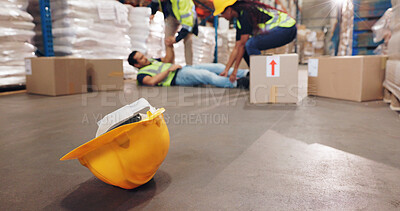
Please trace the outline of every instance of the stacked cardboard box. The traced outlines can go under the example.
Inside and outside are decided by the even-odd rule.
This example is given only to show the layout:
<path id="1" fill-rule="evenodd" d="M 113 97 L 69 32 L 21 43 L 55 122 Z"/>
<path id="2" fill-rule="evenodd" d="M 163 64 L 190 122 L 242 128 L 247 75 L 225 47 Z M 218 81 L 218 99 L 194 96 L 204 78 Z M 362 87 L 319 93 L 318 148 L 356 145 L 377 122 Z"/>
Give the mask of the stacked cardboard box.
<path id="1" fill-rule="evenodd" d="M 297 44 L 297 48 L 299 53 L 300 59 L 300 63 L 307 64 L 310 57 L 315 57 L 324 55 L 325 53 L 325 36 L 324 32 L 320 31 L 313 31 L 305 28 L 305 26 L 300 25 L 299 27 L 298 25 Z"/>
<path id="2" fill-rule="evenodd" d="M 395 98 L 392 100 L 392 104 L 398 103 L 400 98 L 400 0 L 393 0 L 392 3 L 393 5 L 392 10 L 392 14 L 390 23 L 390 27 L 392 31 L 392 35 L 390 41 L 389 39 L 388 52 L 389 59 L 387 62 L 386 75 L 384 83 L 384 87 L 392 93 Z M 397 109 L 400 109 L 397 104 Z"/>
<path id="3" fill-rule="evenodd" d="M 28 93 L 54 96 L 75 94 L 88 92 L 88 86 L 90 91 L 98 91 L 121 90 L 123 89 L 123 78 L 124 74 L 123 69 L 123 61 L 119 59 L 87 59 L 68 57 L 40 57 L 38 58 L 29 58 L 25 59 L 26 75 L 26 84 Z"/>

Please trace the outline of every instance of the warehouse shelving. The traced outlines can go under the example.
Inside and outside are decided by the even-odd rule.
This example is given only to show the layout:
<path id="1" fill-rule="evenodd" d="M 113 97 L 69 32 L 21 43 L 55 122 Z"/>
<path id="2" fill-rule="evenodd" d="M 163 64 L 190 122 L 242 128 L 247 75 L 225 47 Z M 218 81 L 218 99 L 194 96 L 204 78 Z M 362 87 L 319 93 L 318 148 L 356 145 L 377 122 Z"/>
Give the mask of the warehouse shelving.
<path id="1" fill-rule="evenodd" d="M 45 56 L 49 57 L 54 56 L 53 42 L 52 31 L 52 24 L 51 13 L 50 0 L 39 0 L 40 6 L 41 24 L 43 40 L 44 52 L 44 56 Z"/>
<path id="2" fill-rule="evenodd" d="M 353 36 L 352 55 L 373 55 L 376 47 L 380 45 L 383 41 L 378 43 L 374 43 L 373 38 L 373 33 L 371 29 L 372 25 L 384 14 L 387 9 L 391 7 L 391 0 L 353 0 L 354 8 L 354 19 Z"/>

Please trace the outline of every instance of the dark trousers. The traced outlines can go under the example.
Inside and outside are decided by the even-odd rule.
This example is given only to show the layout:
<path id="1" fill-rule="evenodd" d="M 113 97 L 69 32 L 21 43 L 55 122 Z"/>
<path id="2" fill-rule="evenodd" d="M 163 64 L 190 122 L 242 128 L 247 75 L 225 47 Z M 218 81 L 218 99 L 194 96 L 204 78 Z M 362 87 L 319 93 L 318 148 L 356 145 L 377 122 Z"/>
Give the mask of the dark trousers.
<path id="1" fill-rule="evenodd" d="M 245 53 L 243 57 L 250 68 L 250 55 L 260 55 L 262 50 L 266 50 L 283 46 L 291 42 L 295 39 L 297 34 L 297 29 L 295 24 L 293 27 L 287 28 L 281 27 L 277 27 L 265 33 L 252 37 L 246 42 L 245 49 Z"/>

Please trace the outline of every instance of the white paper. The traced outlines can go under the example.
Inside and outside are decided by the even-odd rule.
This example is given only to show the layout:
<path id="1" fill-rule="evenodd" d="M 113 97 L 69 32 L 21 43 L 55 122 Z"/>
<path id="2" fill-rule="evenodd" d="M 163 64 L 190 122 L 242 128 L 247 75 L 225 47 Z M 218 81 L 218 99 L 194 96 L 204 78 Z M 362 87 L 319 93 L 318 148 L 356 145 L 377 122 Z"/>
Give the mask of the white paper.
<path id="1" fill-rule="evenodd" d="M 99 18 L 102 20 L 115 20 L 116 18 L 116 16 L 114 4 L 110 3 L 100 3 L 98 4 L 98 8 Z"/>
<path id="2" fill-rule="evenodd" d="M 267 69 L 266 76 L 269 77 L 280 77 L 280 57 L 278 56 L 267 56 Z"/>
<path id="3" fill-rule="evenodd" d="M 308 62 L 308 76 L 313 77 L 318 77 L 318 63 L 319 63 L 318 59 L 309 59 Z"/>
<path id="4" fill-rule="evenodd" d="M 32 71 L 31 60 L 29 59 L 25 59 L 25 65 L 26 75 L 32 75 Z"/>

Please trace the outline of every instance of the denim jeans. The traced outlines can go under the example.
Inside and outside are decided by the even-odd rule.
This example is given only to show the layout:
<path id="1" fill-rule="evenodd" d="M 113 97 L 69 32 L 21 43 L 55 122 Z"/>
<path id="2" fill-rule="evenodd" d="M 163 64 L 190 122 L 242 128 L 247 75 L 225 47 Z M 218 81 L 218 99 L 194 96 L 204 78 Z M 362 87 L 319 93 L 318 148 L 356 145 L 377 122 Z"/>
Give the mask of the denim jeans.
<path id="1" fill-rule="evenodd" d="M 178 72 L 175 80 L 175 84 L 181 86 L 191 86 L 204 84 L 207 85 L 213 85 L 217 87 L 229 88 L 233 88 L 237 86 L 237 82 L 231 83 L 228 77 L 219 76 L 220 73 L 224 71 L 226 65 L 220 64 L 207 63 L 209 64 L 201 64 L 190 66 L 185 66 Z M 237 73 L 237 77 L 239 78 L 243 77 L 247 74 L 248 70 L 246 69 L 239 69 Z M 229 75 L 232 73 L 233 69 L 232 67 L 229 71 Z"/>
<path id="2" fill-rule="evenodd" d="M 246 43 L 245 48 L 246 49 L 245 53 L 243 57 L 248 65 L 250 65 L 249 62 L 249 56 L 252 55 L 259 55 L 261 54 L 261 50 L 266 50 L 283 46 L 291 42 L 295 39 L 297 34 L 297 30 L 296 26 L 294 26 L 289 28 L 281 27 L 276 27 L 269 31 L 250 38 Z"/>

